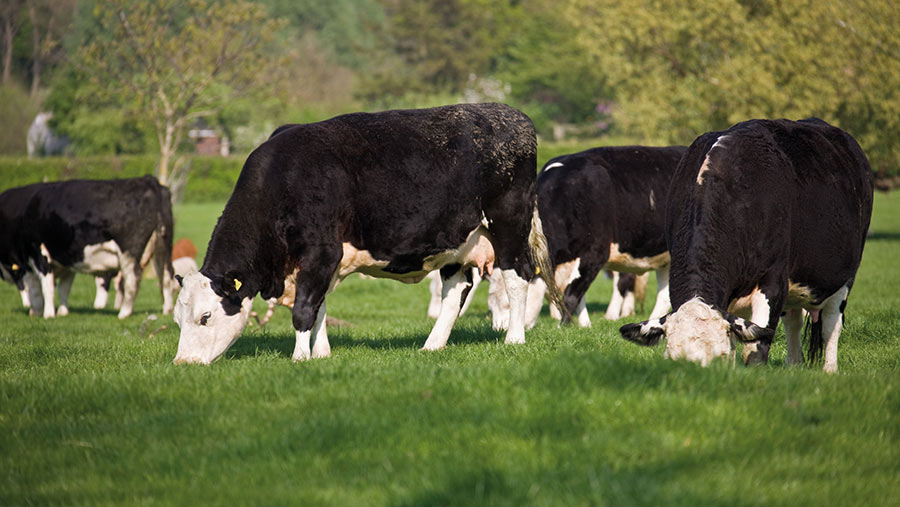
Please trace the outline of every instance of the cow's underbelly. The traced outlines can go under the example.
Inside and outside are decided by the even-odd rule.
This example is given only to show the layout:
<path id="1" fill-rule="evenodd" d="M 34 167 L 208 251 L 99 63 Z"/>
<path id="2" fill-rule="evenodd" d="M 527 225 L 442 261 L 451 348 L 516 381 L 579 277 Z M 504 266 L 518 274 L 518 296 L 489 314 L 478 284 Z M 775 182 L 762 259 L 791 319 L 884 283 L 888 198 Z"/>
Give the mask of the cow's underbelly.
<path id="1" fill-rule="evenodd" d="M 74 263 L 71 268 L 77 271 L 91 273 L 95 273 L 113 271 L 119 269 L 120 249 L 115 241 L 111 240 L 103 243 L 85 246 L 83 250 L 83 256 L 82 260 Z"/>
<path id="2" fill-rule="evenodd" d="M 813 310 L 821 307 L 821 301 L 814 294 L 811 288 L 809 287 L 789 280 L 788 292 L 783 309 L 800 309 Z M 737 316 L 749 319 L 752 312 L 754 301 L 761 302 L 761 297 L 768 301 L 774 295 L 764 295 L 757 286 L 749 294 L 733 299 L 728 306 L 727 311 Z"/>
<path id="3" fill-rule="evenodd" d="M 627 253 L 620 251 L 617 243 L 610 244 L 610 254 L 609 259 L 604 267 L 609 270 L 641 274 L 650 270 L 655 270 L 670 264 L 671 260 L 670 255 L 668 251 L 662 253 L 651 257 L 644 257 L 636 258 Z"/>
<path id="4" fill-rule="evenodd" d="M 391 264 L 389 260 L 375 259 L 368 250 L 359 250 L 348 242 L 343 244 L 343 256 L 335 276 L 339 280 L 355 272 L 362 273 L 373 277 L 394 279 L 406 283 L 418 283 L 430 272 L 451 264 L 459 264 L 464 267 L 477 267 L 482 274 L 492 272 L 495 257 L 489 232 L 483 226 L 479 226 L 468 235 L 464 243 L 457 248 L 422 258 L 422 269 L 401 273 L 384 270 Z"/>

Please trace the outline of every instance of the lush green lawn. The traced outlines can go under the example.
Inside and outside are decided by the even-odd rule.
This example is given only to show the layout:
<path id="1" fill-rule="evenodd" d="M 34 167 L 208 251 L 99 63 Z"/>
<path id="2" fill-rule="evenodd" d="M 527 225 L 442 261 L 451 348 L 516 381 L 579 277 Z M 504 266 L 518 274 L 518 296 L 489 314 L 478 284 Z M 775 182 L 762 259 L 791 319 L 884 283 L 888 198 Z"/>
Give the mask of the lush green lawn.
<path id="1" fill-rule="evenodd" d="M 355 325 L 331 330 L 333 358 L 295 364 L 289 360 L 294 343 L 288 310 L 280 309 L 267 329 L 249 328 L 223 359 L 208 367 L 172 366 L 179 332 L 169 317 L 144 323 L 161 306 L 154 280 L 145 280 L 133 317 L 119 322 L 112 310 L 92 311 L 93 282 L 78 276 L 70 302 L 71 316 L 47 321 L 26 316 L 11 285 L 0 286 L 0 504 L 152 504 L 444 505 L 701 504 L 746 505 L 889 505 L 900 499 L 900 264 L 900 193 L 876 196 L 876 211 L 863 265 L 847 309 L 847 326 L 841 340 L 838 375 L 829 376 L 812 367 L 784 368 L 784 337 L 779 337 L 769 366 L 752 368 L 719 364 L 709 368 L 663 360 L 661 349 L 640 348 L 617 337 L 618 324 L 602 321 L 611 283 L 599 279 L 589 294 L 593 330 L 558 329 L 545 313 L 524 346 L 507 346 L 489 324 L 485 286 L 442 352 L 420 353 L 431 324 L 425 317 L 427 286 L 351 278 L 328 299 L 329 313 Z M 222 204 L 178 207 L 176 237 L 190 236 L 203 252 Z M 652 289 L 641 317 L 652 309 Z"/>

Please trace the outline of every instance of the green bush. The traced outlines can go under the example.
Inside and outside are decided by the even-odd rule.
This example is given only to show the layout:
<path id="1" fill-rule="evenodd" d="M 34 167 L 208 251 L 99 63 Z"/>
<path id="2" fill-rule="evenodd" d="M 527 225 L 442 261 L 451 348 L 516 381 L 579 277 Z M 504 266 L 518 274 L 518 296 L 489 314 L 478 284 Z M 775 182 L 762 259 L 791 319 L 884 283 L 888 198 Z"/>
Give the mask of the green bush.
<path id="1" fill-rule="evenodd" d="M 29 159 L 21 157 L 0 157 L 0 191 L 32 183 L 74 179 L 108 179 L 137 177 L 156 172 L 156 157 L 151 155 L 135 155 L 133 156 L 102 156 L 71 158 L 67 157 L 51 157 L 35 159 Z M 242 167 L 243 157 L 198 157 L 190 157 L 191 170 L 188 175 L 185 196 L 185 202 L 225 201 L 230 195 Z"/>

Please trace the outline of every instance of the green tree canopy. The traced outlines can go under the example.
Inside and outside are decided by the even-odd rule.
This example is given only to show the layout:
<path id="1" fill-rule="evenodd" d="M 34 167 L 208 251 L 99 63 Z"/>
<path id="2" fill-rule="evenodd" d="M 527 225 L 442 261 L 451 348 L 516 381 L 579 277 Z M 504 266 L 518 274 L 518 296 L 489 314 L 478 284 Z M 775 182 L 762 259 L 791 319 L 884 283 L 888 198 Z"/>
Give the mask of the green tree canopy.
<path id="1" fill-rule="evenodd" d="M 870 0 L 776 2 L 765 0 L 701 0 L 689 3 L 638 0 L 626 3 L 603 0 L 572 0 L 565 14 L 578 31 L 578 40 L 585 53 L 604 71 L 617 101 L 615 118 L 628 133 L 686 144 L 703 131 L 724 128 L 736 122 L 755 117 L 784 117 L 796 119 L 815 115 L 843 127 L 859 140 L 877 171 L 899 166 L 900 144 L 894 139 L 900 128 L 900 67 L 898 57 L 900 45 L 900 10 L 888 0 Z"/>

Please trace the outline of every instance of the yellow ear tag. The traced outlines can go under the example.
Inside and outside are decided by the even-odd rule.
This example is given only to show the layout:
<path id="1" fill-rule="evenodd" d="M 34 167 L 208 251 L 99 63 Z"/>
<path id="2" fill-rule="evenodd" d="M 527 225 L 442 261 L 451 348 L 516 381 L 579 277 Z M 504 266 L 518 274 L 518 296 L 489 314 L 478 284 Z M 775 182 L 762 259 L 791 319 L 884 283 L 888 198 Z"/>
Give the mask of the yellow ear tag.
<path id="1" fill-rule="evenodd" d="M 11 268 L 13 271 L 17 271 L 19 268 L 20 267 L 16 264 L 12 264 Z"/>
<path id="2" fill-rule="evenodd" d="M 236 278 L 233 280 L 234 284 L 235 290 L 238 291 L 242 285 L 242 282 Z"/>
<path id="3" fill-rule="evenodd" d="M 535 274 L 535 275 L 539 275 L 541 271 L 540 267 L 536 267 Z"/>

